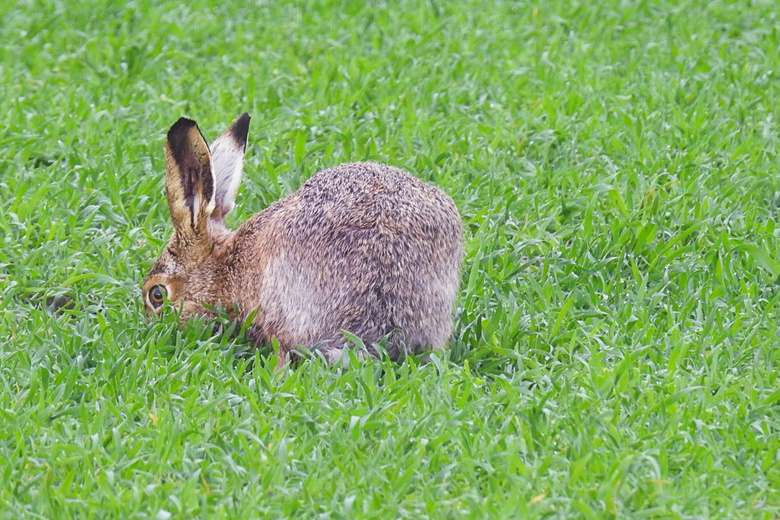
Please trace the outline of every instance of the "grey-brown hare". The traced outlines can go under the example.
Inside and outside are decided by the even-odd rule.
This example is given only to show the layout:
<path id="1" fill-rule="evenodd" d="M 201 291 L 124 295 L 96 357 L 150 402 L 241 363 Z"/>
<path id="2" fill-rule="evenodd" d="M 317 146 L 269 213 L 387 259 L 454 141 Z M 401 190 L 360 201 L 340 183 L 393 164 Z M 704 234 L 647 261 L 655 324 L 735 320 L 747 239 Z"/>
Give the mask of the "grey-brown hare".
<path id="1" fill-rule="evenodd" d="M 246 221 L 235 230 L 227 229 L 224 219 L 233 207 L 244 163 L 250 117 L 244 113 L 209 147 L 194 121 L 182 117 L 169 130 L 165 147 L 167 200 L 174 233 L 142 285 L 144 305 L 149 315 L 159 312 L 166 299 L 181 307 L 181 317 L 214 314 L 206 307 L 220 304 L 242 322 L 255 312 L 248 336 L 258 343 L 278 342 L 280 367 L 298 346 L 320 351 L 331 365 L 339 361 L 348 342 L 342 331 L 348 331 L 370 345 L 386 340 L 385 347 L 391 359 L 400 360 L 405 354 L 444 349 L 452 333 L 452 309 L 458 288 L 463 251 L 462 223 L 451 197 L 398 168 L 371 162 L 342 164 L 316 173 L 297 190 Z"/>

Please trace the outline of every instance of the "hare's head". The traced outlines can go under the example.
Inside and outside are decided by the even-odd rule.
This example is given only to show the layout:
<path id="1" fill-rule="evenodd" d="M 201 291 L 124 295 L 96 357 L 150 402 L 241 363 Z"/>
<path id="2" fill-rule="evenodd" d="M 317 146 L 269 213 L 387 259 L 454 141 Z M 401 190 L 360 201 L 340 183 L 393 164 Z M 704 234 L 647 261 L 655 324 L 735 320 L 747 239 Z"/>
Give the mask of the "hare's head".
<path id="1" fill-rule="evenodd" d="M 240 182 L 247 140 L 250 117 L 245 112 L 209 147 L 199 130 L 196 122 L 185 118 L 179 119 L 169 130 L 164 150 L 166 162 L 166 196 L 174 233 L 142 285 L 144 307 L 149 316 L 158 313 L 166 299 L 183 306 L 182 317 L 204 312 L 203 303 L 215 305 L 224 297 L 226 288 L 224 255 L 231 241 L 232 232 L 225 227 L 225 216 L 231 211 Z"/>

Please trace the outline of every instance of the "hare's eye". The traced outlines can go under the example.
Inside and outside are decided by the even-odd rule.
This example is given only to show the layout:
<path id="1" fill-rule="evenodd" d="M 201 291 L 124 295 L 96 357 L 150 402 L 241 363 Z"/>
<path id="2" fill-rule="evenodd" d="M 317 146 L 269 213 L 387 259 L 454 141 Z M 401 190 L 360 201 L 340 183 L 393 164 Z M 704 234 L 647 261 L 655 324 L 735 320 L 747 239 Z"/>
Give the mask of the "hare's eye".
<path id="1" fill-rule="evenodd" d="M 166 288 L 162 285 L 155 285 L 150 289 L 149 293 L 149 300 L 154 308 L 159 308 L 164 302 L 164 298 L 167 293 Z"/>

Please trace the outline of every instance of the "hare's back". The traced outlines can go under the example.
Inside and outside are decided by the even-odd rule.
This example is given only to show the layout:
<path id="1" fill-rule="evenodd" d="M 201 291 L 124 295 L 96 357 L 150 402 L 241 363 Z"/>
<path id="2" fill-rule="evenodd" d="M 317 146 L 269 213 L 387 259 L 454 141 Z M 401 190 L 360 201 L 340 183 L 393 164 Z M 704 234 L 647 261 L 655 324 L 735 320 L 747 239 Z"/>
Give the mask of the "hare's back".
<path id="1" fill-rule="evenodd" d="M 300 200 L 297 206 L 299 216 L 313 233 L 336 231 L 345 232 L 371 228 L 381 235 L 389 233 L 402 234 L 407 240 L 460 239 L 460 218 L 452 199 L 439 189 L 425 183 L 401 169 L 382 164 L 368 163 L 348 163 L 319 172 L 306 182 L 296 194 Z"/>

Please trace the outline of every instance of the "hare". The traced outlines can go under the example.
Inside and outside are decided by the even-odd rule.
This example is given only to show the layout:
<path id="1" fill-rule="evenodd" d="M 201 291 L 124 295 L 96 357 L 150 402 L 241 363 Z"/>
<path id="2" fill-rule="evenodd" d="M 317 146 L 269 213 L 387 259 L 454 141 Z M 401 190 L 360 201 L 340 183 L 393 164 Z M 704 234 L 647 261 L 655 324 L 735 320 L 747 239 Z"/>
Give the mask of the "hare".
<path id="1" fill-rule="evenodd" d="M 210 309 L 219 304 L 233 313 L 230 318 L 245 321 L 254 313 L 248 335 L 255 343 L 279 342 L 279 367 L 300 347 L 319 351 L 331 365 L 338 363 L 348 345 L 343 330 L 358 336 L 366 346 L 383 342 L 390 359 L 401 360 L 405 354 L 444 349 L 452 333 L 452 309 L 459 283 L 463 249 L 462 223 L 454 202 L 444 192 L 395 167 L 369 162 L 344 164 L 318 172 L 294 192 L 255 215 L 234 230 L 226 228 L 225 219 L 234 206 L 244 162 L 250 118 L 245 112 L 209 148 L 195 121 L 181 117 L 169 130 L 165 147 L 167 201 L 174 233 L 142 285 L 144 307 L 150 316 L 160 312 L 165 299 L 181 307 L 181 319 L 194 315 L 214 315 Z"/>

